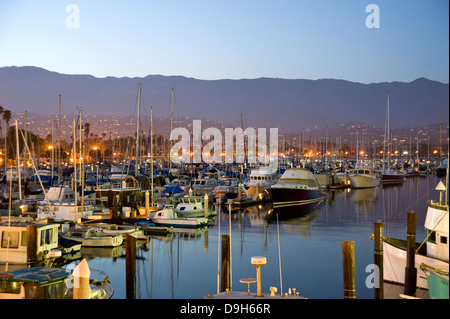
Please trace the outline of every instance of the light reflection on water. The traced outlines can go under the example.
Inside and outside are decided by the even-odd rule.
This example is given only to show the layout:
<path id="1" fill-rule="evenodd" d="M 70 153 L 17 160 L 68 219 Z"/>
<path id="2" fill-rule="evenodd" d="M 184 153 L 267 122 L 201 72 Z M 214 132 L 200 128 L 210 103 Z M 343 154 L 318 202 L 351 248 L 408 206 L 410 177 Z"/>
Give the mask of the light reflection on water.
<path id="1" fill-rule="evenodd" d="M 404 185 L 361 190 L 349 189 L 328 192 L 326 200 L 307 214 L 300 214 L 294 218 L 279 220 L 281 263 L 283 292 L 287 292 L 289 288 L 296 288 L 302 296 L 312 299 L 343 299 L 342 250 L 342 241 L 355 241 L 356 289 L 357 298 L 372 299 L 375 290 L 367 288 L 365 282 L 369 273 L 365 272 L 366 266 L 373 263 L 373 243 L 370 239 L 376 221 L 381 221 L 385 224 L 384 235 L 406 239 L 406 216 L 410 210 L 418 213 L 417 242 L 425 238 L 424 223 L 426 211 L 426 200 L 439 198 L 438 192 L 434 190 L 440 180 L 435 176 L 408 178 Z M 215 226 L 195 232 L 164 237 L 151 237 L 148 243 L 138 248 L 136 267 L 136 299 L 194 298 L 202 298 L 208 294 L 212 295 L 217 292 L 219 217 L 220 221 L 220 235 L 229 234 L 229 215 L 227 207 L 222 207 L 220 215 L 216 218 Z M 266 219 L 271 204 L 246 208 L 231 214 L 232 268 L 232 290 L 246 291 L 248 285 L 239 282 L 240 278 L 256 277 L 256 268 L 249 263 L 252 256 L 265 256 L 268 264 L 261 268 L 263 292 L 269 292 L 270 286 L 277 286 L 280 293 L 280 276 L 277 223 L 276 218 Z M 115 290 L 113 299 L 126 299 L 125 252 L 118 251 L 119 257 L 107 257 L 114 252 L 106 252 L 104 257 L 93 256 L 87 257 L 93 278 L 101 279 L 108 275 Z M 252 291 L 256 291 L 256 284 L 251 284 Z"/>

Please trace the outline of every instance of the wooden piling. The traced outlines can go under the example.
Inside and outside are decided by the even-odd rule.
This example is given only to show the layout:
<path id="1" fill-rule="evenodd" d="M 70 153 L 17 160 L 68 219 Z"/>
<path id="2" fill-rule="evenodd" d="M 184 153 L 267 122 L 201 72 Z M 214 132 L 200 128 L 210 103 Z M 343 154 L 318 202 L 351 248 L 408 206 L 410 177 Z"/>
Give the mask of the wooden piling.
<path id="1" fill-rule="evenodd" d="M 356 292 L 355 269 L 354 245 L 354 241 L 342 241 L 343 265 L 344 289 L 344 299 L 356 299 Z"/>
<path id="2" fill-rule="evenodd" d="M 126 299 L 135 299 L 136 293 L 136 238 L 128 234 L 126 236 Z"/>
<path id="3" fill-rule="evenodd" d="M 207 194 L 205 194 L 204 199 L 204 217 L 207 218 L 208 218 L 209 214 L 208 210 L 209 208 L 209 199 Z"/>
<path id="4" fill-rule="evenodd" d="M 375 281 L 377 278 L 379 283 L 375 282 L 375 299 L 384 299 L 384 282 L 383 259 L 383 233 L 384 227 L 383 223 L 379 222 L 374 224 L 374 263 L 377 267 L 378 271 L 378 276 L 375 276 Z"/>
<path id="5" fill-rule="evenodd" d="M 34 267 L 37 261 L 37 243 L 38 245 L 37 238 L 37 225 L 33 224 L 28 224 L 27 227 L 27 265 L 30 267 Z"/>
<path id="6" fill-rule="evenodd" d="M 230 236 L 228 235 L 222 235 L 222 261 L 221 266 L 222 264 L 221 271 L 221 292 L 226 291 L 226 289 L 230 289 L 231 274 L 230 271 Z"/>
<path id="7" fill-rule="evenodd" d="M 405 280 L 404 293 L 405 295 L 414 296 L 416 291 L 417 281 L 417 270 L 415 267 L 415 241 L 416 233 L 417 217 L 417 213 L 413 212 L 409 212 L 407 216 L 407 257 L 405 271 Z"/>

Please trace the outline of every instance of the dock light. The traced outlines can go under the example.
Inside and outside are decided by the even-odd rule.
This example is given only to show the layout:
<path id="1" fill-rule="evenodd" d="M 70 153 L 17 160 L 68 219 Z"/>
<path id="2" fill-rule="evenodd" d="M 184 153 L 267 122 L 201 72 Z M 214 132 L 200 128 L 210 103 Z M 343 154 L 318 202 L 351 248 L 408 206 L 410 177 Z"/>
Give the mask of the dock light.
<path id="1" fill-rule="evenodd" d="M 257 257 L 251 257 L 251 264 L 255 266 L 256 266 L 257 270 L 257 279 L 256 277 L 257 283 L 257 297 L 262 297 L 261 290 L 261 269 L 260 271 L 261 266 L 266 265 L 267 262 L 266 257 L 255 256 Z"/>

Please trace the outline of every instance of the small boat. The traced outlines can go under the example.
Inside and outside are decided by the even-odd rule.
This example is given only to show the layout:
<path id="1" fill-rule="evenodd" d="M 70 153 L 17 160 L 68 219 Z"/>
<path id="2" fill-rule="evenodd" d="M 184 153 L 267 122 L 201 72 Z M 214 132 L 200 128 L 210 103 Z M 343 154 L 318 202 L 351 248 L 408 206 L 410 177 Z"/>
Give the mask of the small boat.
<path id="1" fill-rule="evenodd" d="M 63 268 L 33 267 L 29 268 L 23 268 L 0 273 L 0 299 L 73 299 L 73 290 L 67 282 L 70 278 L 71 273 Z M 90 290 L 89 299 L 110 299 L 113 293 L 113 289 L 107 277 L 101 282 L 94 280 L 90 280 Z"/>
<path id="2" fill-rule="evenodd" d="M 149 211 L 149 218 L 154 224 L 162 226 L 182 227 L 189 228 L 194 228 L 201 227 L 207 225 L 209 221 L 208 218 L 201 217 L 197 218 L 193 217 L 179 217 L 177 213 L 174 209 L 173 205 L 166 205 L 163 209 L 155 211 Z"/>
<path id="3" fill-rule="evenodd" d="M 179 198 L 179 203 L 176 207 L 175 210 L 179 217 L 204 217 L 205 215 L 205 200 L 204 196 L 187 196 Z M 215 210 L 208 210 L 208 215 L 216 215 Z"/>
<path id="4" fill-rule="evenodd" d="M 61 233 L 58 233 L 58 250 L 59 250 L 63 253 L 70 254 L 81 250 L 82 242 L 65 238 L 63 237 Z"/>
<path id="5" fill-rule="evenodd" d="M 275 208 L 308 204 L 320 201 L 326 197 L 325 192 L 320 187 L 314 175 L 310 170 L 302 168 L 292 168 L 285 171 L 276 184 L 271 187 L 270 190 L 273 202 L 273 207 Z"/>
<path id="6" fill-rule="evenodd" d="M 144 231 L 138 227 L 130 225 L 120 225 L 105 223 L 99 223 L 97 224 L 90 225 L 90 228 L 99 230 L 104 235 L 116 236 L 120 235 L 125 240 L 127 234 L 132 236 L 138 239 L 146 240 L 146 236 L 144 235 Z"/>
<path id="7" fill-rule="evenodd" d="M 428 287 L 429 295 L 431 299 L 449 299 L 449 274 L 448 270 L 446 271 L 440 270 L 421 263 L 420 269 L 426 274 Z"/>
<path id="8" fill-rule="evenodd" d="M 120 246 L 123 242 L 123 235 L 110 235 L 102 233 L 100 230 L 93 228 L 88 228 L 84 229 L 79 229 L 71 230 L 66 233 L 61 235 L 64 238 L 73 240 L 78 241 L 82 243 L 82 248 L 83 246 L 96 247 L 113 247 Z"/>

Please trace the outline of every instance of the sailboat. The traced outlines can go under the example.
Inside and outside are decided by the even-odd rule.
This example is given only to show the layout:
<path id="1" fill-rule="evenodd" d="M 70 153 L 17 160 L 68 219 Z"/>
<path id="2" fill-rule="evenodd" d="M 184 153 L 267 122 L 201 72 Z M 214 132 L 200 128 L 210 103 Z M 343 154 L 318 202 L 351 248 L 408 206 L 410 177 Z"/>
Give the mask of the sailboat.
<path id="1" fill-rule="evenodd" d="M 389 124 L 390 126 L 389 120 L 390 121 L 389 115 L 390 111 L 390 103 L 389 105 L 390 97 L 390 93 L 388 90 L 387 101 L 387 106 L 386 119 L 384 140 L 383 147 L 383 165 L 381 175 L 381 180 L 382 184 L 400 184 L 404 182 L 406 177 L 403 173 L 395 169 L 390 167 L 390 152 L 391 154 L 390 145 L 391 147 L 390 140 L 390 131 Z M 387 168 L 386 165 L 386 153 L 388 154 L 387 161 Z M 386 143 L 388 149 L 386 152 Z"/>

